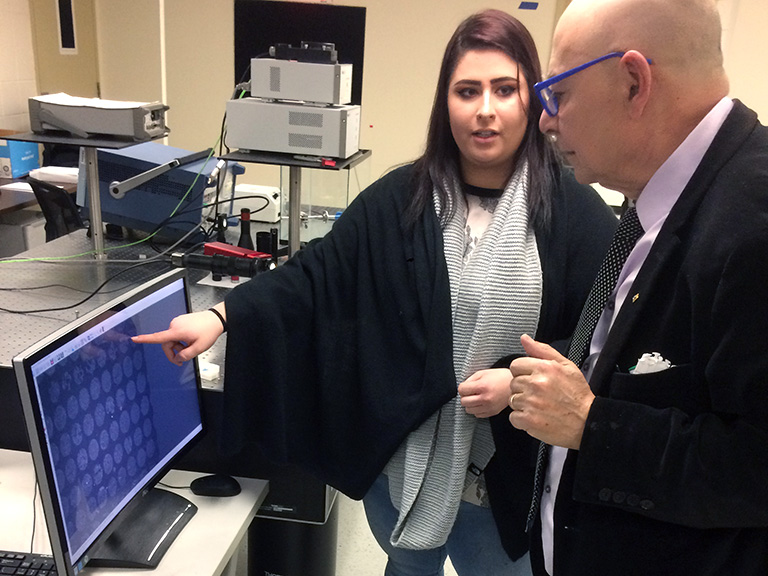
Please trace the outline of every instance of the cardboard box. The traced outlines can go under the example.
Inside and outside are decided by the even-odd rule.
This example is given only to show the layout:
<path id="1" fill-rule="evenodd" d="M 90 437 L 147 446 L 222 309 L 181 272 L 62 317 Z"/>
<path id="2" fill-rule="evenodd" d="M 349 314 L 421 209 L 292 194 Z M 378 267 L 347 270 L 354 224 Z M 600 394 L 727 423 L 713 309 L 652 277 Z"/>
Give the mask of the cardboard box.
<path id="1" fill-rule="evenodd" d="M 19 178 L 25 176 L 32 170 L 39 167 L 39 148 L 38 143 L 9 140 L 6 138 L 21 132 L 9 130 L 0 129 L 0 177 L 9 178 Z"/>

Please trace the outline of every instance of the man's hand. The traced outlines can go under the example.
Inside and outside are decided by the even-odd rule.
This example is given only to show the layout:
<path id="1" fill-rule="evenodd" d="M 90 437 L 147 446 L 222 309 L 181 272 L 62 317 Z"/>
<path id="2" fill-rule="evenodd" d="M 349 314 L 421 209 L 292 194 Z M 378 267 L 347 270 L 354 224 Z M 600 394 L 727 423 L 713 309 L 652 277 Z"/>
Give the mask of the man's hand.
<path id="1" fill-rule="evenodd" d="M 513 377 L 510 387 L 509 405 L 513 410 L 509 418 L 513 426 L 548 444 L 574 449 L 579 449 L 586 420 L 593 401 L 595 397 L 579 368 L 553 348 L 524 334 L 520 340 L 529 357 L 515 359 L 509 366 Z"/>

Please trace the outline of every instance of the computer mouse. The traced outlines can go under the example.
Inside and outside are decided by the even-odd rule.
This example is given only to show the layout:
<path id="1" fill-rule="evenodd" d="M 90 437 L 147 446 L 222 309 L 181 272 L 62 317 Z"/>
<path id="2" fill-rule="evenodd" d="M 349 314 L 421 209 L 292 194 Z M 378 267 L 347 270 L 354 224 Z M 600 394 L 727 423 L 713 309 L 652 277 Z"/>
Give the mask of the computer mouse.
<path id="1" fill-rule="evenodd" d="M 237 495 L 241 492 L 241 487 L 237 480 L 231 476 L 219 473 L 198 477 L 190 483 L 190 489 L 194 494 L 202 496 L 221 497 L 229 497 Z"/>

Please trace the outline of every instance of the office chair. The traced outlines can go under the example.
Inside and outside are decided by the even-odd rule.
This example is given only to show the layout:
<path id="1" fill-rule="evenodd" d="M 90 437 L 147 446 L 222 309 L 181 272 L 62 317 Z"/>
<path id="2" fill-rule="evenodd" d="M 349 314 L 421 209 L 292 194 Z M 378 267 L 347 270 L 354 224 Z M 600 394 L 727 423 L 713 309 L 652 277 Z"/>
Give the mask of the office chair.
<path id="1" fill-rule="evenodd" d="M 61 144 L 43 143 L 42 166 L 75 167 L 79 166 L 80 147 L 75 145 L 67 144 Z"/>
<path id="2" fill-rule="evenodd" d="M 81 228 L 85 228 L 85 224 L 77 206 L 68 191 L 54 184 L 28 177 L 27 181 L 30 185 L 41 208 L 46 221 L 45 228 L 47 242 Z"/>

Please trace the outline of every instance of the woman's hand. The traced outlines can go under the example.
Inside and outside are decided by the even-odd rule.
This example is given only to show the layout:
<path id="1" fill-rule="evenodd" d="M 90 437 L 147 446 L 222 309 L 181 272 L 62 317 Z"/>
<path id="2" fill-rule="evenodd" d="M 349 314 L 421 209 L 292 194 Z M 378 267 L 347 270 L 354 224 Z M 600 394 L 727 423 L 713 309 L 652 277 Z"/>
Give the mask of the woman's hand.
<path id="1" fill-rule="evenodd" d="M 492 369 L 482 370 L 475 373 L 459 385 L 458 390 L 461 399 L 461 403 L 468 413 L 479 418 L 486 418 L 496 415 L 507 406 L 512 375 L 508 368 Z"/>
<path id="2" fill-rule="evenodd" d="M 223 332 L 223 326 L 221 320 L 210 310 L 193 313 L 178 316 L 172 320 L 167 330 L 149 334 L 135 336 L 131 339 L 138 344 L 161 344 L 163 350 L 170 361 L 176 365 L 180 365 L 207 350 L 212 346 Z M 219 305 L 215 307 L 226 318 L 223 305 Z"/>

